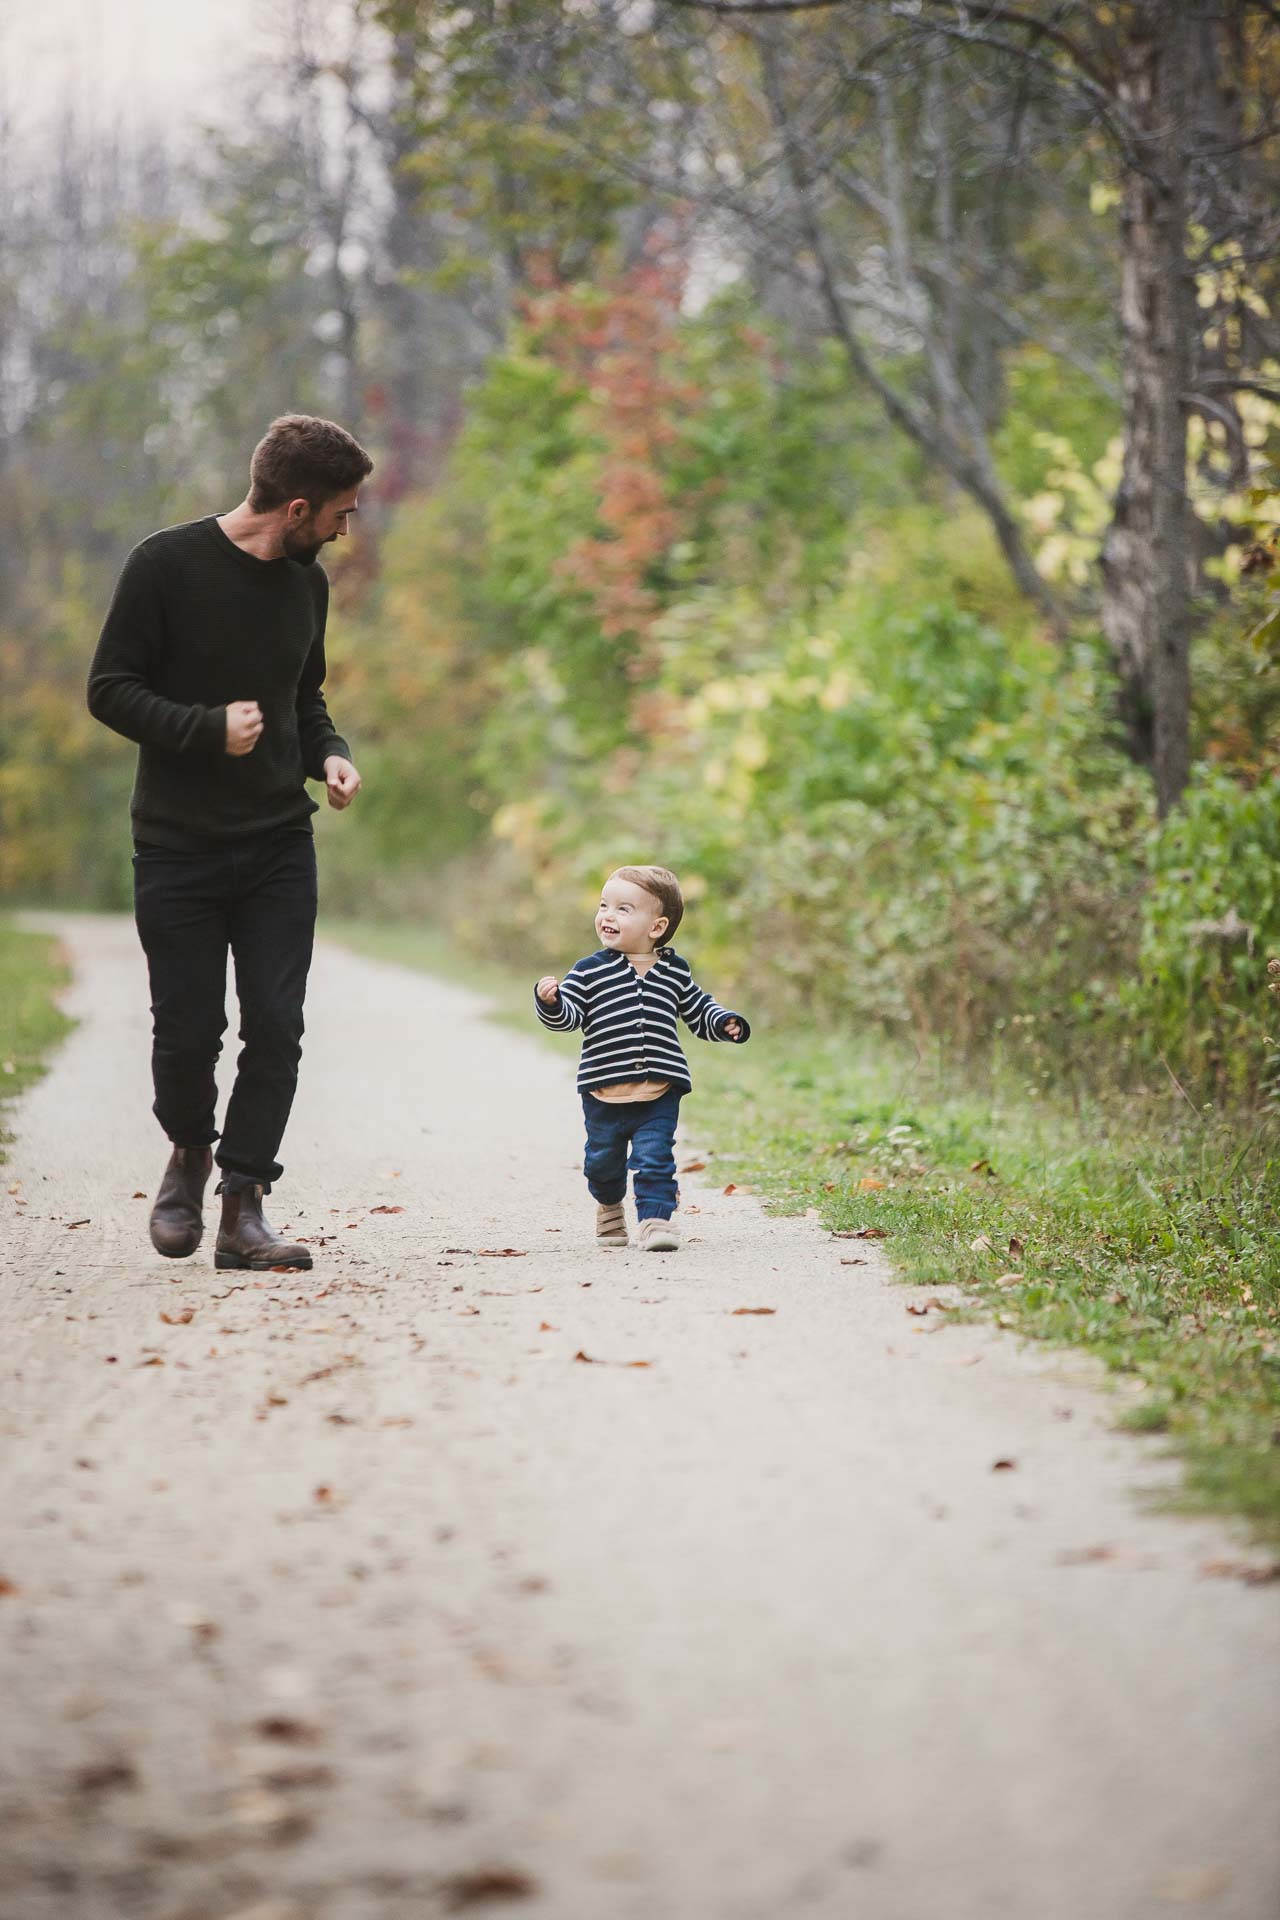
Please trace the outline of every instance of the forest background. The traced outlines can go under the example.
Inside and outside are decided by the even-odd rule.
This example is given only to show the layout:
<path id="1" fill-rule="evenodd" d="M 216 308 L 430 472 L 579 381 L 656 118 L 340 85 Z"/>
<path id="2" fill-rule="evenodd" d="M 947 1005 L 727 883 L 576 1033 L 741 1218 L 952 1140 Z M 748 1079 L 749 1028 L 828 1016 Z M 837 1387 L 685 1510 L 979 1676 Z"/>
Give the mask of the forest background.
<path id="1" fill-rule="evenodd" d="M 461 945 L 535 974 L 584 950 L 599 877 L 621 861 L 662 859 L 685 879 L 691 945 L 724 994 L 784 1016 L 853 1023 L 971 1057 L 997 1041 L 1046 1078 L 1171 1079 L 1190 1103 L 1280 1104 L 1267 959 L 1280 950 L 1280 720 L 1276 460 L 1280 437 L 1278 15 L 1251 0 L 1001 5 L 867 0 L 322 0 L 279 7 L 270 59 L 254 59 L 232 124 L 181 150 L 58 114 L 36 131 L 0 128 L 0 428 L 8 523 L 0 557 L 0 899 L 124 907 L 130 895 L 126 818 L 133 754 L 84 711 L 84 673 L 114 578 L 129 548 L 155 527 L 235 504 L 254 440 L 280 410 L 330 414 L 367 441 L 378 463 L 350 547 L 334 551 L 329 700 L 367 782 L 358 809 L 320 837 L 328 905 L 358 917 L 429 917 Z"/>

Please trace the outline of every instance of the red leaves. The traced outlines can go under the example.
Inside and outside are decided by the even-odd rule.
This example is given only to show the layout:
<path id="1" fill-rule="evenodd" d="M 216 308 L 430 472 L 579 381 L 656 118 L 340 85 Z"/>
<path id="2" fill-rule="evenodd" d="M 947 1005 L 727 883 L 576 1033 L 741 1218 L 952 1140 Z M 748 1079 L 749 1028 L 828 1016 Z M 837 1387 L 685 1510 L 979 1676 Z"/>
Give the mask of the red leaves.
<path id="1" fill-rule="evenodd" d="M 742 1307 L 732 1310 L 732 1317 L 744 1315 L 775 1315 L 776 1309 L 769 1307 Z"/>
<path id="2" fill-rule="evenodd" d="M 393 1205 L 381 1205 L 375 1206 L 370 1209 L 371 1214 L 381 1214 L 386 1215 L 403 1213 L 406 1209 L 403 1205 L 397 1204 Z"/>
<path id="3" fill-rule="evenodd" d="M 994 1461 L 991 1471 L 1012 1470 L 1016 1468 L 1016 1461 L 1011 1458 L 1001 1458 Z"/>
<path id="4" fill-rule="evenodd" d="M 195 1315 L 195 1307 L 185 1307 L 172 1314 L 162 1310 L 158 1316 L 164 1324 L 174 1326 L 190 1324 Z"/>
<path id="5" fill-rule="evenodd" d="M 705 1170 L 706 1162 L 701 1160 L 692 1160 L 681 1165 L 678 1170 L 681 1174 L 699 1172 Z"/>

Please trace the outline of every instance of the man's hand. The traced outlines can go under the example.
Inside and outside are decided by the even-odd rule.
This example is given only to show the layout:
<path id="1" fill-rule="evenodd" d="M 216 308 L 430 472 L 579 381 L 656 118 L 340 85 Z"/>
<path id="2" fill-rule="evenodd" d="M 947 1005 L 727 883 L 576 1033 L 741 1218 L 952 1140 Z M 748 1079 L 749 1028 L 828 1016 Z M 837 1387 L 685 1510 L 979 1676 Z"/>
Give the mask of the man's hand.
<path id="1" fill-rule="evenodd" d="M 537 997 L 546 1004 L 553 1004 L 559 996 L 559 982 L 557 977 L 551 974 L 542 977 L 537 983 L 536 990 Z"/>
<path id="2" fill-rule="evenodd" d="M 257 701 L 240 701 L 227 704 L 226 710 L 226 731 L 225 750 L 230 756 L 242 757 L 251 752 L 256 745 L 263 729 L 263 717 Z"/>
<path id="3" fill-rule="evenodd" d="M 352 762 L 341 756 L 331 755 L 324 761 L 324 773 L 330 807 L 340 810 L 346 808 L 361 788 L 362 781 Z"/>
<path id="4" fill-rule="evenodd" d="M 726 1021 L 723 1026 L 723 1032 L 732 1040 L 736 1042 L 741 1037 L 742 1029 L 739 1020 L 735 1017 Z"/>

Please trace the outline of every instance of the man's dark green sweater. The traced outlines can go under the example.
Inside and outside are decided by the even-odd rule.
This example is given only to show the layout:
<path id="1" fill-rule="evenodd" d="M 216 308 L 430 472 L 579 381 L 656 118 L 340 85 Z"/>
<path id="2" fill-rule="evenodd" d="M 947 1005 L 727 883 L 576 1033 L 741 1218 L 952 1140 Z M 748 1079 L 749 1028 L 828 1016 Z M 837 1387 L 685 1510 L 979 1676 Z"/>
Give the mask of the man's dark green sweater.
<path id="1" fill-rule="evenodd" d="M 283 827 L 309 828 L 316 805 L 305 789 L 305 778 L 323 779 L 326 757 L 351 754 L 330 720 L 323 693 L 328 582 L 319 564 L 303 566 L 287 558 L 261 561 L 234 544 L 212 516 L 152 534 L 130 553 L 116 587 L 90 671 L 87 704 L 95 717 L 140 746 L 131 810 L 134 835 L 140 841 L 190 851 L 236 844 Z M 256 700 L 263 714 L 263 732 L 250 754 L 236 757 L 226 752 L 226 706 L 232 702 Z"/>

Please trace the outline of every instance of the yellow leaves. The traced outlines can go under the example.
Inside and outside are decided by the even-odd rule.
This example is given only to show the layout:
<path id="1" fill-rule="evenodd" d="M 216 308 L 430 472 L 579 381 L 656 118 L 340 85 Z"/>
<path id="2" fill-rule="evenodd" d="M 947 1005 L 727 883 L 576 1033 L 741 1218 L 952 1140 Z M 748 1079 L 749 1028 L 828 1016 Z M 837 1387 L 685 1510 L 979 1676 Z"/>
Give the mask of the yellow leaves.
<path id="1" fill-rule="evenodd" d="M 1100 217 L 1108 213 L 1120 203 L 1121 195 L 1119 188 L 1111 183 L 1095 181 L 1090 184 L 1089 197 L 1090 213 Z"/>

